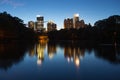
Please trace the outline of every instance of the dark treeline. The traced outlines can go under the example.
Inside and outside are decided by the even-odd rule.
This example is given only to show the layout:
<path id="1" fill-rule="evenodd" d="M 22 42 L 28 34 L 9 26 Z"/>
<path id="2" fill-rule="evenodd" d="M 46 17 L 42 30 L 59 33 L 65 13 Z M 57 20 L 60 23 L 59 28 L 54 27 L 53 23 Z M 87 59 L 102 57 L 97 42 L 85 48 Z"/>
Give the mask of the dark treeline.
<path id="1" fill-rule="evenodd" d="M 109 18 L 97 21 L 98 22 L 95 22 L 94 26 L 88 25 L 84 28 L 76 29 L 68 29 L 70 30 L 66 29 L 62 29 L 58 31 L 53 31 L 48 33 L 48 36 L 50 40 L 85 40 L 94 42 L 95 41 L 99 43 L 114 43 L 116 41 L 118 44 L 120 40 L 120 16 L 118 15 L 112 15 L 114 16 L 110 16 Z"/>
<path id="2" fill-rule="evenodd" d="M 19 17 L 14 17 L 7 13 L 8 12 L 2 12 L 4 13 L 0 13 L 0 40 L 14 40 L 12 39 L 17 40 L 26 40 L 30 41 L 31 40 L 35 40 L 36 35 L 35 35 L 34 31 L 24 26 L 26 25 L 22 22 L 24 21 L 18 18 Z"/>

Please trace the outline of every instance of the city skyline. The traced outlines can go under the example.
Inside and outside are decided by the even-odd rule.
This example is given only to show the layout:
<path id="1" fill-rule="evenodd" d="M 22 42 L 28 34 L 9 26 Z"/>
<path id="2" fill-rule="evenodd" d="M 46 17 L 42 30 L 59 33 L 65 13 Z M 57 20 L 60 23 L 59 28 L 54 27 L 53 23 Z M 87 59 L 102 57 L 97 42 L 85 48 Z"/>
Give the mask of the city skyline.
<path id="1" fill-rule="evenodd" d="M 36 15 L 40 15 L 45 17 L 45 21 L 53 20 L 58 26 L 58 29 L 64 28 L 63 24 L 64 20 L 64 19 L 73 17 L 75 13 L 79 13 L 79 17 L 84 20 L 86 24 L 91 23 L 92 25 L 98 20 L 106 18 L 112 15 L 119 15 L 120 13 L 120 4 L 119 6 L 120 0 L 100 0 L 102 1 L 94 0 L 62 0 L 33 0 L 29 1 L 21 0 L 0 0 L 0 12 L 6 11 L 11 14 L 11 15 L 16 16 L 24 20 L 24 23 L 28 23 L 26 22 L 33 20 L 31 21 L 36 21 Z M 47 27 L 45 23 L 45 28 Z"/>

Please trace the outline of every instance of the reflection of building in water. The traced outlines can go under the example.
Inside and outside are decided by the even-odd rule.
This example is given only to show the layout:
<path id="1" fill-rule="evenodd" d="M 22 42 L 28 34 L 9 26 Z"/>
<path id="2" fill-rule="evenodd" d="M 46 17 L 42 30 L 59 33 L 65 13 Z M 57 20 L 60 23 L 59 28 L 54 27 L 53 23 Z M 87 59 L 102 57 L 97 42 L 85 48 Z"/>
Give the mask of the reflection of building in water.
<path id="1" fill-rule="evenodd" d="M 36 52 L 38 60 L 37 59 L 37 64 L 40 65 L 41 65 L 44 59 L 44 52 L 46 44 L 44 41 L 40 41 L 36 46 Z"/>
<path id="2" fill-rule="evenodd" d="M 29 56 L 33 57 L 34 56 L 36 51 L 35 50 L 35 46 L 32 46 L 29 50 Z"/>
<path id="3" fill-rule="evenodd" d="M 80 58 L 84 56 L 84 50 L 79 49 L 81 48 L 75 47 L 65 47 L 64 50 L 64 55 L 67 59 L 69 63 L 70 62 L 73 60 L 76 66 L 79 67 L 80 63 Z"/>
<path id="4" fill-rule="evenodd" d="M 37 63 L 40 64 L 41 64 L 44 59 L 44 48 L 39 44 L 37 44 L 37 49 L 36 47 L 37 51 L 37 55 L 38 59 Z"/>
<path id="5" fill-rule="evenodd" d="M 54 44 L 48 44 L 48 48 L 47 52 L 48 50 L 48 55 L 51 60 L 54 56 L 56 52 L 56 45 Z"/>
<path id="6" fill-rule="evenodd" d="M 37 60 L 38 58 L 37 63 L 38 65 L 42 64 L 42 63 L 44 59 L 44 51 L 46 47 L 47 41 L 48 40 L 41 40 L 29 49 L 29 55 L 32 56 L 32 57 L 37 55 Z"/>
<path id="7" fill-rule="evenodd" d="M 80 64 L 80 61 L 79 56 L 75 56 L 74 61 L 75 64 L 78 68 Z"/>

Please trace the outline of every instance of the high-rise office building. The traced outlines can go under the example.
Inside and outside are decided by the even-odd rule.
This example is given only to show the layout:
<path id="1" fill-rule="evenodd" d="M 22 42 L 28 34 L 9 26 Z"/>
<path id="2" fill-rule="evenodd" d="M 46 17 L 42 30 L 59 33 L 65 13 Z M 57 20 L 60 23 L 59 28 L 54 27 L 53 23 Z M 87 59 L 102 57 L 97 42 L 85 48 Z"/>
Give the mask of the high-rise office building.
<path id="1" fill-rule="evenodd" d="M 64 29 L 65 29 L 76 28 L 74 29 L 84 28 L 85 26 L 84 20 L 80 20 L 79 18 L 79 14 L 74 14 L 74 17 L 72 18 L 68 18 L 64 20 Z"/>
<path id="2" fill-rule="evenodd" d="M 38 31 L 42 31 L 44 28 L 44 17 L 42 16 L 37 16 L 36 29 Z"/>
<path id="3" fill-rule="evenodd" d="M 72 18 L 68 18 L 64 20 L 64 28 L 67 29 L 73 28 L 73 19 Z"/>
<path id="4" fill-rule="evenodd" d="M 76 26 L 79 22 L 79 14 L 74 14 L 73 22 L 74 26 L 75 29 L 76 27 Z"/>
<path id="5" fill-rule="evenodd" d="M 57 26 L 54 22 L 50 21 L 47 23 L 47 30 L 48 32 L 57 30 Z"/>
<path id="6" fill-rule="evenodd" d="M 28 27 L 34 30 L 35 24 L 33 21 L 29 21 L 28 23 Z"/>
<path id="7" fill-rule="evenodd" d="M 81 25 L 80 28 L 85 28 L 85 24 L 84 20 L 82 20 L 80 21 Z"/>
<path id="8" fill-rule="evenodd" d="M 84 28 L 85 26 L 84 20 L 79 20 L 81 21 L 76 21 L 75 24 L 75 29 Z"/>

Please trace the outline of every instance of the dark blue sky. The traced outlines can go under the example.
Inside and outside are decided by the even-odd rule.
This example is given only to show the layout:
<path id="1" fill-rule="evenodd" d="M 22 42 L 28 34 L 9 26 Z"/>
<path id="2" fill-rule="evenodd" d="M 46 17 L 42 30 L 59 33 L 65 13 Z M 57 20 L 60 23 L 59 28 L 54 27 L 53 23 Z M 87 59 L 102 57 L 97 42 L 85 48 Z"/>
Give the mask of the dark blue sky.
<path id="1" fill-rule="evenodd" d="M 26 23 L 31 20 L 36 21 L 36 15 L 40 15 L 44 16 L 45 20 L 45 21 L 52 20 L 58 25 L 58 29 L 63 28 L 63 23 L 64 19 L 69 17 L 72 18 L 75 13 L 79 13 L 80 17 L 80 19 L 84 19 L 85 23 L 91 23 L 93 25 L 95 21 L 106 18 L 112 15 L 120 15 L 120 0 L 0 0 L 0 12 L 6 11 L 11 14 L 11 15 L 16 16 L 24 20 L 25 24 Z M 46 25 L 45 26 L 46 28 Z"/>

